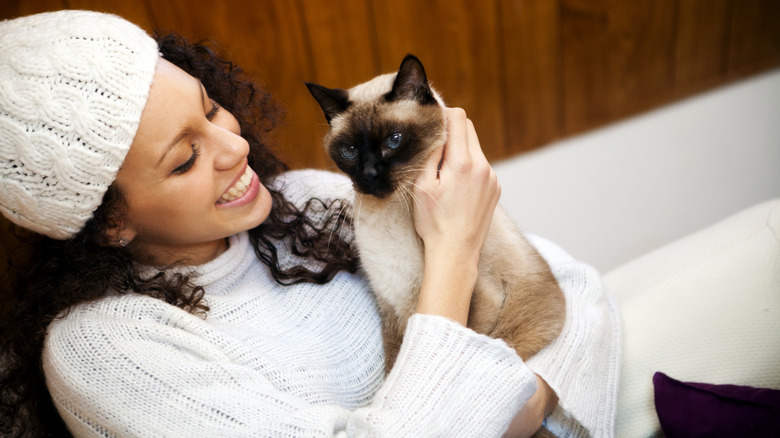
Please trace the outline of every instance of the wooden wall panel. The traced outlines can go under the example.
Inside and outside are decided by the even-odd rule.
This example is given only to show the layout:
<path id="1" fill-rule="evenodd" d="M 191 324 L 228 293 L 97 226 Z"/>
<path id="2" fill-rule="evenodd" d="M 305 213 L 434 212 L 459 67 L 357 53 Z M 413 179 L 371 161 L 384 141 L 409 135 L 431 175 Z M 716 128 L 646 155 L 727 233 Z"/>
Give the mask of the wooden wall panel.
<path id="1" fill-rule="evenodd" d="M 676 18 L 675 1 L 649 0 L 636 0 L 629 2 L 621 0 L 563 0 L 561 14 L 561 45 L 564 103 L 564 135 L 579 132 L 627 114 L 632 114 L 668 99 L 673 87 L 673 54 Z"/>
<path id="2" fill-rule="evenodd" d="M 306 34 L 307 45 L 312 65 L 311 76 L 306 78 L 306 82 L 314 82 L 330 88 L 348 88 L 365 81 L 381 72 L 378 55 L 370 0 L 362 0 L 323 2 L 319 0 L 298 0 L 298 8 Z M 310 95 L 307 89 L 300 83 L 300 88 L 295 91 L 301 94 L 307 102 L 305 107 L 299 110 L 301 114 L 306 114 L 306 123 L 310 123 L 309 127 L 301 126 L 301 129 L 314 132 L 308 141 L 318 154 L 322 154 L 322 167 L 336 169 L 329 158 L 320 150 L 321 140 L 327 131 L 328 126 L 318 104 Z M 299 114 L 291 114 L 293 118 Z"/>
<path id="3" fill-rule="evenodd" d="M 32 1 L 16 0 L 4 0 L 0 2 L 0 19 L 10 18 L 43 12 L 61 9 L 67 7 L 67 4 L 62 0 L 36 0 Z"/>
<path id="4" fill-rule="evenodd" d="M 731 78 L 737 78 L 780 64 L 780 0 L 735 0 L 732 18 L 731 36 L 729 49 L 729 74 Z"/>
<path id="5" fill-rule="evenodd" d="M 504 97 L 501 87 L 502 73 L 499 68 L 498 37 L 499 28 L 496 2 L 474 2 L 466 0 L 431 0 L 423 3 L 416 0 L 375 1 L 373 6 L 380 58 L 380 66 L 384 72 L 396 71 L 406 53 L 413 53 L 423 62 L 429 79 L 450 106 L 464 107 L 475 124 L 485 155 L 493 159 L 507 155 L 504 133 L 505 119 L 501 103 Z"/>
<path id="6" fill-rule="evenodd" d="M 559 2 L 551 0 L 502 0 L 499 4 L 502 49 L 500 58 L 504 71 L 502 87 L 505 98 L 503 109 L 505 114 L 507 155 L 532 149 L 549 142 L 559 136 L 563 126 L 560 82 L 561 78 L 559 50 Z"/>
<path id="7" fill-rule="evenodd" d="M 125 18 L 140 26 L 148 31 L 154 30 L 155 26 L 151 12 L 147 7 L 147 3 L 136 0 L 64 0 L 65 6 L 70 9 L 75 9 L 94 10 L 116 14 Z"/>
<path id="8" fill-rule="evenodd" d="M 373 13 L 370 0 L 337 1 L 325 3 L 320 0 L 298 0 L 299 6 L 307 32 L 314 68 L 314 76 L 309 80 L 330 87 L 347 88 L 365 81 L 381 72 L 376 44 L 376 36 Z"/>
<path id="9" fill-rule="evenodd" d="M 405 53 L 414 52 L 424 62 L 430 78 L 450 105 L 464 107 L 474 121 L 487 156 L 495 161 L 565 137 L 780 64 L 780 0 L 431 0 L 423 3 L 416 0 L 166 0 L 3 0 L 0 4 L 0 19 L 66 7 L 102 10 L 122 15 L 151 31 L 156 28 L 173 29 L 192 39 L 208 38 L 217 42 L 222 53 L 271 90 L 288 114 L 277 135 L 282 155 L 295 167 L 333 167 L 321 147 L 321 138 L 327 128 L 319 108 L 302 83 L 310 81 L 333 87 L 349 87 L 384 72 L 395 71 Z"/>
<path id="10" fill-rule="evenodd" d="M 675 94 L 681 96 L 710 87 L 722 80 L 727 72 L 728 64 L 728 48 L 731 25 L 731 15 L 734 5 L 734 0 L 685 0 L 679 2 L 677 33 L 674 62 L 675 70 Z"/>

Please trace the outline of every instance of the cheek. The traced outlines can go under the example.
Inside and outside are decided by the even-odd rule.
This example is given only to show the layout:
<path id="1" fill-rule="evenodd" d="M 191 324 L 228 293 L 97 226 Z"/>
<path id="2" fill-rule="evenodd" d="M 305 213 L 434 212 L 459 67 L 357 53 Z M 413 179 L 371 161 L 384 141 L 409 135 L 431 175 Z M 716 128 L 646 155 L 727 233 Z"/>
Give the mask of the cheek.
<path id="1" fill-rule="evenodd" d="M 250 221 L 253 217 L 254 224 L 247 228 L 253 228 L 266 220 L 270 214 L 273 204 L 270 192 L 268 190 L 262 183 L 260 186 L 260 191 L 258 195 L 258 204 L 255 210 L 256 214 L 250 216 Z"/>
<path id="2" fill-rule="evenodd" d="M 191 218 L 202 217 L 207 209 L 213 207 L 212 192 L 203 179 L 197 179 L 193 178 L 192 181 L 183 181 L 165 190 L 152 190 L 138 191 L 128 198 L 131 219 L 139 223 L 143 223 L 147 227 L 157 228 L 170 226 L 174 224 L 185 223 Z"/>
<path id="3" fill-rule="evenodd" d="M 145 199 L 130 202 L 130 218 L 140 229 L 149 230 L 170 228 L 172 224 L 178 223 L 184 214 L 182 206 L 186 205 L 184 199 L 179 198 L 175 198 L 168 200 L 162 200 L 153 196 L 143 198 Z"/>

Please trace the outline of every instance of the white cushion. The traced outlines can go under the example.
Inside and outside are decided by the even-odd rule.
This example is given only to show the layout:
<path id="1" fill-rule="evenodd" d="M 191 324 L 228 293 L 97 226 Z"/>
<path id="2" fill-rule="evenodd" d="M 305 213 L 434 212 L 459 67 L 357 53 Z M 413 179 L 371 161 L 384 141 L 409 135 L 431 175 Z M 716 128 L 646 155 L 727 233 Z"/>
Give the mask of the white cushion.
<path id="1" fill-rule="evenodd" d="M 652 378 L 655 371 L 662 371 L 675 379 L 720 384 L 736 384 L 780 389 L 780 198 L 752 207 L 714 225 L 646 255 L 614 270 L 604 276 L 604 283 L 616 299 L 623 321 L 623 352 L 618 406 L 617 437 L 642 437 L 654 435 L 660 428 L 654 408 Z"/>

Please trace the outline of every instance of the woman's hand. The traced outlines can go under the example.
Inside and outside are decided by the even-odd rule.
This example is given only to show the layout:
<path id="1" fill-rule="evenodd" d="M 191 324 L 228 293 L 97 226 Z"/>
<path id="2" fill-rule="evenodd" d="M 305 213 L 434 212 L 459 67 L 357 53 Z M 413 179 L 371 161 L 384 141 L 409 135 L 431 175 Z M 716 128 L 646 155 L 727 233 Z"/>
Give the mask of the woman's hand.
<path id="1" fill-rule="evenodd" d="M 549 385 L 538 375 L 536 376 L 538 387 L 536 392 L 522 408 L 512 421 L 509 428 L 504 434 L 504 438 L 523 438 L 530 437 L 540 429 L 544 420 L 553 410 L 558 402 L 558 397 Z"/>
<path id="2" fill-rule="evenodd" d="M 417 312 L 443 315 L 466 325 L 470 300 L 476 280 L 479 256 L 501 193 L 497 178 L 482 151 L 472 122 L 468 120 L 464 111 L 456 108 L 444 110 L 447 121 L 447 142 L 442 151 L 433 153 L 415 183 L 415 227 L 425 246 L 425 266 L 423 283 L 417 308 Z"/>

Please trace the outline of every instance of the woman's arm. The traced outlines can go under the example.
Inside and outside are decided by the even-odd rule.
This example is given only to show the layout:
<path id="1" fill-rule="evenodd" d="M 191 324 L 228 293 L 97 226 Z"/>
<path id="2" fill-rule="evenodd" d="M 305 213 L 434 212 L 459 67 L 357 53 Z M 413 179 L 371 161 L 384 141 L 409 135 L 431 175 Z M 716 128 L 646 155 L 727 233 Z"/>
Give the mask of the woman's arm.
<path id="1" fill-rule="evenodd" d="M 112 297 L 74 308 L 66 317 L 56 320 L 50 328 L 42 361 L 53 401 L 75 436 L 284 436 L 355 437 L 444 436 L 483 437 L 498 436 L 535 389 L 534 375 L 506 344 L 474 332 L 446 318 L 429 315 L 412 316 L 396 364 L 370 403 L 357 407 L 352 397 L 344 398 L 337 392 L 324 391 L 317 385 L 332 385 L 345 391 L 366 390 L 372 386 L 326 378 L 361 359 L 345 354 L 336 368 L 295 352 L 299 360 L 293 368 L 284 358 L 290 354 L 275 341 L 277 355 L 258 347 L 248 331 L 236 337 L 237 326 L 222 332 L 229 322 L 204 320 L 151 297 L 135 294 Z M 241 304 L 261 316 L 250 322 L 262 338 L 284 336 L 285 331 L 274 332 L 275 326 L 264 326 L 266 301 L 249 299 Z M 342 276 L 335 288 L 348 287 Z M 298 369 L 317 369 L 314 374 Z"/>
<path id="2" fill-rule="evenodd" d="M 417 308 L 418 313 L 426 313 L 444 316 L 466 325 L 471 296 L 476 280 L 479 255 L 501 192 L 496 176 L 483 153 L 473 124 L 462 109 L 446 109 L 448 135 L 446 147 L 442 152 L 433 154 L 417 182 L 416 194 L 415 226 L 425 245 L 425 272 Z M 541 377 L 536 376 L 538 390 L 517 414 L 505 436 L 510 437 L 530 437 L 540 428 L 545 417 L 551 413 L 558 401 L 556 394 Z"/>
<path id="3" fill-rule="evenodd" d="M 497 178 L 482 151 L 473 125 L 461 108 L 445 109 L 447 124 L 447 142 L 441 153 L 435 152 L 428 160 L 425 171 L 421 172 L 415 184 L 415 227 L 425 246 L 425 264 L 423 281 L 417 307 L 417 312 L 447 317 L 466 325 L 470 300 L 476 280 L 479 255 L 489 228 L 500 194 Z"/>
<path id="4" fill-rule="evenodd" d="M 545 418 L 552 413 L 553 409 L 557 406 L 558 400 L 557 396 L 554 391 L 540 376 L 536 375 L 536 379 L 538 388 L 534 395 L 529 400 L 518 413 L 512 421 L 509 428 L 504 435 L 505 438 L 525 438 L 530 437 L 540 429 Z"/>
<path id="5" fill-rule="evenodd" d="M 555 244 L 537 236 L 527 235 L 529 241 L 548 263 L 566 297 L 566 319 L 563 330 L 556 340 L 527 361 L 528 366 L 548 383 L 560 399 L 559 405 L 547 419 L 546 426 L 551 432 L 564 433 L 573 437 L 614 437 L 615 411 L 617 395 L 620 347 L 619 324 L 616 310 L 607 295 L 598 272 L 588 265 L 576 260 Z"/>

